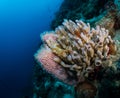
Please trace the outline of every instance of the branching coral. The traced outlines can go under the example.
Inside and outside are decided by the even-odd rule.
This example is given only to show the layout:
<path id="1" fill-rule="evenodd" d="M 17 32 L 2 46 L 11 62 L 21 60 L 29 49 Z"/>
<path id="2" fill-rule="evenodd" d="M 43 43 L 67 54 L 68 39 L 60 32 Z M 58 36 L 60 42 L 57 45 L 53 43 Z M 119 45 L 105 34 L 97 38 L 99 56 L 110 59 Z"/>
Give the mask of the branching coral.
<path id="1" fill-rule="evenodd" d="M 118 55 L 117 57 L 116 54 L 119 55 L 118 50 L 117 52 L 117 47 L 116 43 L 119 43 L 113 40 L 109 34 L 109 31 L 104 28 L 99 27 L 101 26 L 96 26 L 96 28 L 90 28 L 90 24 L 88 22 L 87 24 L 80 20 L 76 20 L 76 22 L 74 22 L 70 20 L 64 20 L 63 24 L 55 29 L 55 31 L 52 31 L 48 32 L 42 36 L 42 37 L 44 44 L 43 49 L 38 51 L 35 55 L 35 57 L 39 63 L 41 63 L 44 69 L 45 69 L 50 73 L 54 75 L 58 78 L 66 83 L 70 84 L 74 84 L 76 83 L 84 80 L 84 78 L 88 78 L 89 77 L 89 73 L 94 72 L 95 69 L 98 68 L 98 70 L 101 66 L 102 68 L 114 66 L 112 65 L 112 61 L 114 61 L 118 59 Z"/>

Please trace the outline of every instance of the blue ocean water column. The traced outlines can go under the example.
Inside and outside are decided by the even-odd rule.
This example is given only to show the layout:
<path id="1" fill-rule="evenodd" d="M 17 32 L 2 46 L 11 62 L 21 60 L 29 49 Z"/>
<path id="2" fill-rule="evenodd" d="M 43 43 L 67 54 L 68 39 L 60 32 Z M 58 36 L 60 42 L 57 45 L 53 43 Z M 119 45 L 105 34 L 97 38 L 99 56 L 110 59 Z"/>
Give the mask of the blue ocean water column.
<path id="1" fill-rule="evenodd" d="M 54 11 L 55 13 L 58 9 L 60 5 L 63 0 L 0 0 L 0 98 L 22 98 L 20 97 L 24 95 L 23 93 L 28 94 L 28 96 L 31 92 L 32 78 L 32 69 L 34 65 L 34 60 L 33 55 L 36 51 L 38 49 L 40 42 L 40 40 L 39 33 L 50 29 L 50 23 L 54 17 Z"/>

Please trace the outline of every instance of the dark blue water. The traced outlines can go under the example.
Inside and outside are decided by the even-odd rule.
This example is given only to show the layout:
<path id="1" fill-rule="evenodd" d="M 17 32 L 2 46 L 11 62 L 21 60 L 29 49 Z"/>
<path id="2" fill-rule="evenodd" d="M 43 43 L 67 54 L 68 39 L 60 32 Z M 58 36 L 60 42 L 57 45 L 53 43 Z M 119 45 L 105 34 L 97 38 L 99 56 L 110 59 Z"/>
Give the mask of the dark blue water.
<path id="1" fill-rule="evenodd" d="M 39 33 L 50 29 L 50 23 L 54 17 L 54 12 L 58 10 L 60 3 L 64 0 L 0 0 L 0 98 L 22 98 L 22 96 L 31 94 L 32 84 L 32 75 L 34 63 L 33 53 L 34 54 L 38 48 L 40 43 L 40 40 Z"/>

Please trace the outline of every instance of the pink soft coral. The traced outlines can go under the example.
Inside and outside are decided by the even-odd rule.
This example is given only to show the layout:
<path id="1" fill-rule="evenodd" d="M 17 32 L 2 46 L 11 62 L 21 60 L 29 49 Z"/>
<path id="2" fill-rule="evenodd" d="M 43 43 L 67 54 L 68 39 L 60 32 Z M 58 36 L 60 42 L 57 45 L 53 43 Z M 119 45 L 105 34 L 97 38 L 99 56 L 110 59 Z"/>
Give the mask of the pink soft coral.
<path id="1" fill-rule="evenodd" d="M 64 82 L 71 85 L 75 84 L 77 82 L 73 79 L 71 80 L 70 78 L 63 67 L 57 64 L 53 59 L 56 57 L 52 52 L 47 46 L 43 46 L 45 47 L 41 47 L 43 48 L 39 50 L 38 51 L 35 55 L 35 57 L 38 62 L 39 63 L 43 64 L 41 65 L 43 69 L 44 69 L 49 73 L 53 75 Z M 43 41 L 45 41 L 50 38 L 52 38 L 54 41 L 56 39 L 54 35 L 55 34 L 44 34 L 46 35 L 42 36 L 43 37 Z"/>

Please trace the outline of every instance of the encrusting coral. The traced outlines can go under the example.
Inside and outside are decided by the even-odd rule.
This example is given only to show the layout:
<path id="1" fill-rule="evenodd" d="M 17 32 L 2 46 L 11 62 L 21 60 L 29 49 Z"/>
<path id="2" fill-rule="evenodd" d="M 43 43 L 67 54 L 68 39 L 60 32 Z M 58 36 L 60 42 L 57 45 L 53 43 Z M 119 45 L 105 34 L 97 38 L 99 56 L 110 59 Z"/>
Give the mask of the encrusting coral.
<path id="1" fill-rule="evenodd" d="M 95 69 L 99 70 L 101 68 L 112 67 L 116 68 L 113 66 L 115 65 L 111 63 L 115 61 L 119 58 L 119 54 L 118 47 L 119 43 L 118 41 L 114 41 L 109 34 L 109 31 L 104 28 L 99 27 L 101 26 L 96 26 L 96 28 L 91 28 L 89 23 L 87 23 L 87 24 L 80 20 L 76 20 L 76 22 L 74 22 L 70 20 L 64 20 L 63 24 L 55 29 L 55 31 L 46 32 L 45 34 L 41 35 L 43 42 L 43 46 L 38 51 L 35 55 L 35 57 L 38 63 L 42 64 L 43 69 L 47 70 L 47 71 L 55 76 L 59 79 L 68 84 L 75 85 L 79 82 L 82 81 L 84 81 L 85 78 L 88 78 L 90 73 L 93 72 L 94 72 Z"/>

